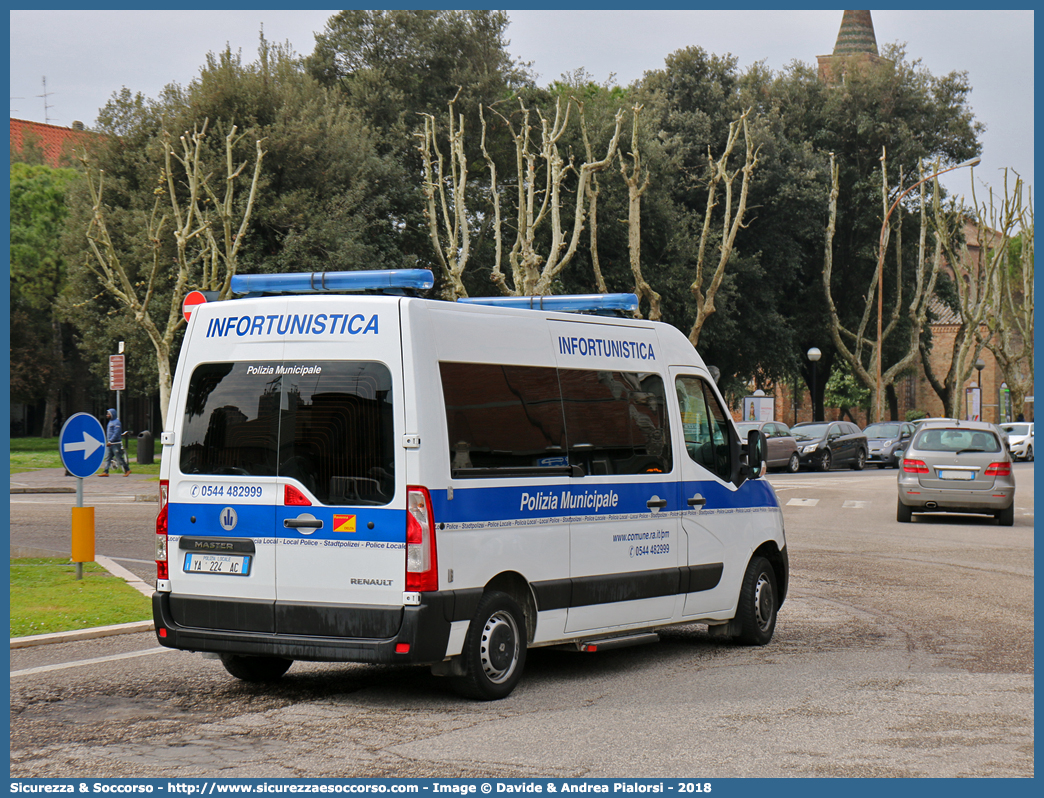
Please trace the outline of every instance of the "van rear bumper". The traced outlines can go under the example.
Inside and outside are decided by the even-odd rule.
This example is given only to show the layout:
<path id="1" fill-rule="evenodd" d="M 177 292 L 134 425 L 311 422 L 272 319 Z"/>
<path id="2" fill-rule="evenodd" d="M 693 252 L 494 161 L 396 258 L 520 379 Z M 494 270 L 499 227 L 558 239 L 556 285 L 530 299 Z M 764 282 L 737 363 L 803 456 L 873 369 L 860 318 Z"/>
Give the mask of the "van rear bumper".
<path id="1" fill-rule="evenodd" d="M 361 628 L 387 628 L 388 613 L 393 612 L 401 616 L 396 630 L 390 630 L 390 637 L 347 637 L 328 635 L 297 634 L 268 628 L 213 628 L 178 623 L 171 603 L 179 598 L 167 592 L 154 592 L 152 599 L 157 639 L 162 646 L 188 651 L 283 657 L 293 660 L 378 663 L 429 664 L 445 659 L 450 630 L 450 616 L 454 605 L 453 594 L 422 593 L 422 604 L 390 610 L 371 606 L 338 607 L 338 613 L 352 616 Z M 225 617 L 251 618 L 258 615 L 257 603 L 209 599 L 207 603 L 224 605 L 218 615 Z M 316 607 L 315 612 L 322 613 L 329 609 Z"/>

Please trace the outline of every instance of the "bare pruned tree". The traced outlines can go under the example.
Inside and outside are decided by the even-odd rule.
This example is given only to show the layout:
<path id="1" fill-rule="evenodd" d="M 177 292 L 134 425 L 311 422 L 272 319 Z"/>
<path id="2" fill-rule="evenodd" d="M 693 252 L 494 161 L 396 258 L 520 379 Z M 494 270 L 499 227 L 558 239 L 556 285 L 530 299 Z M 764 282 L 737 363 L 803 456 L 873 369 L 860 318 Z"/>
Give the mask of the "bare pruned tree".
<path id="1" fill-rule="evenodd" d="M 567 103 L 563 113 L 561 101 L 557 101 L 553 121 L 538 111 L 533 112 L 520 102 L 522 119 L 517 131 L 509 119 L 500 115 L 507 125 L 515 145 L 517 175 L 515 240 L 507 254 L 512 273 L 510 283 L 502 270 L 501 241 L 497 240 L 497 255 L 491 279 L 503 295 L 550 295 L 553 282 L 572 260 L 576 252 L 585 223 L 587 190 L 593 175 L 609 167 L 616 155 L 623 117 L 622 108 L 616 112 L 614 132 L 604 157 L 597 161 L 586 161 L 578 168 L 571 157 L 568 162 L 560 155 L 559 142 L 567 127 L 573 100 Z M 570 173 L 576 174 L 577 180 L 571 232 L 563 222 L 564 182 Z M 537 250 L 537 231 L 550 222 L 550 243 L 545 254 Z M 534 144 L 531 121 L 534 112 L 539 124 L 540 134 L 539 147 Z M 577 103 L 580 116 L 583 121 L 583 106 Z"/>
<path id="2" fill-rule="evenodd" d="M 998 269 L 993 294 L 996 300 L 987 316 L 990 338 L 986 344 L 1000 366 L 1009 390 L 1015 413 L 1021 412 L 1027 396 L 1034 394 L 1034 226 L 1032 192 L 1024 187 L 1022 179 L 1017 174 L 1009 201 L 1007 171 L 1004 182 L 1005 201 L 1002 206 L 1005 213 L 1017 215 L 1016 227 L 1013 232 L 1018 240 L 1018 250 Z M 1028 192 L 1028 198 L 1023 205 L 1023 191 Z"/>
<path id="3" fill-rule="evenodd" d="M 233 125 L 225 138 L 224 186 L 214 186 L 212 166 L 204 162 L 203 144 L 208 128 L 208 121 L 179 137 L 180 153 L 171 144 L 171 137 L 164 131 L 165 159 L 152 211 L 142 232 L 150 262 L 126 264 L 108 230 L 104 200 L 104 173 L 93 167 L 86 153 L 81 154 L 92 204 L 92 214 L 86 234 L 94 258 L 87 264 L 105 290 L 125 306 L 153 343 L 157 357 L 161 410 L 165 427 L 172 380 L 171 355 L 176 333 L 185 323 L 182 307 L 185 296 L 192 288 L 216 292 L 221 299 L 227 298 L 252 211 L 264 153 L 261 140 L 257 141 L 252 180 L 244 209 L 235 208 L 236 184 L 249 162 L 234 165 L 233 148 L 243 137 Z M 173 270 L 169 262 L 168 235 L 173 236 L 175 254 Z M 173 231 L 167 232 L 168 219 L 172 219 Z"/>
<path id="4" fill-rule="evenodd" d="M 520 103 L 521 121 L 517 131 L 509 118 L 494 111 L 507 125 L 514 143 L 518 178 L 515 213 L 515 238 L 508 253 L 511 275 L 504 274 L 504 226 L 497 166 L 486 146 L 487 124 L 485 112 L 480 108 L 482 150 L 489 171 L 495 257 L 490 278 L 502 295 L 546 295 L 552 292 L 552 283 L 574 258 L 587 217 L 592 177 L 609 166 L 615 158 L 622 121 L 622 109 L 616 113 L 616 129 L 604 158 L 576 165 L 571 157 L 567 162 L 559 152 L 559 142 L 567 128 L 573 103 L 578 106 L 582 128 L 585 123 L 582 104 L 573 100 L 563 109 L 559 101 L 552 120 Z M 427 114 L 420 148 L 424 169 L 425 217 L 442 276 L 443 298 L 452 300 L 468 295 L 461 279 L 470 255 L 469 211 L 466 202 L 467 172 L 463 116 L 455 113 L 455 99 L 449 103 L 448 160 L 439 149 L 436 119 Z M 566 193 L 565 181 L 569 175 L 576 175 L 575 203 L 571 230 L 563 218 Z M 545 252 L 539 251 L 537 232 L 550 224 L 550 242 Z M 532 120 L 534 115 L 540 127 L 539 145 L 534 141 Z"/>
<path id="5" fill-rule="evenodd" d="M 903 293 L 902 218 L 900 213 L 896 223 L 895 301 L 888 316 L 887 323 L 880 325 L 879 339 L 870 332 L 874 306 L 880 310 L 879 281 L 884 273 L 883 266 L 892 228 L 884 224 L 880 241 L 879 267 L 873 274 L 865 294 L 866 304 L 855 330 L 847 328 L 840 318 L 833 295 L 832 281 L 833 265 L 833 241 L 836 225 L 839 186 L 838 165 L 831 153 L 831 186 L 823 278 L 828 307 L 831 335 L 838 352 L 850 366 L 852 373 L 871 391 L 871 407 L 875 408 L 875 420 L 880 421 L 881 393 L 912 367 L 921 349 L 922 334 L 927 318 L 929 302 L 934 293 L 942 258 L 943 237 L 937 235 L 933 258 L 927 257 L 927 241 L 926 184 L 930 178 L 924 178 L 921 170 L 922 179 L 908 190 L 920 186 L 920 230 L 916 261 L 913 267 L 914 293 L 904 307 Z M 878 385 L 877 368 L 880 351 L 896 332 L 904 315 L 909 321 L 909 336 L 902 356 L 882 371 Z M 886 153 L 882 152 L 882 211 L 885 221 L 906 192 L 902 192 L 889 209 Z M 940 200 L 936 174 L 933 195 L 937 209 Z M 903 181 L 900 170 L 900 186 Z"/>
<path id="6" fill-rule="evenodd" d="M 448 105 L 448 130 L 447 141 L 449 156 L 448 167 L 437 140 L 437 124 L 434 115 L 424 114 L 424 132 L 417 135 L 423 140 L 419 147 L 424 171 L 423 189 L 426 203 L 424 211 L 429 233 L 440 269 L 440 290 L 443 299 L 452 300 L 468 296 L 461 278 L 470 257 L 470 239 L 468 213 L 466 205 L 467 161 L 464 145 L 464 116 L 455 114 L 455 106 L 460 90 Z"/>
<path id="7" fill-rule="evenodd" d="M 621 157 L 621 172 L 628 188 L 628 247 L 630 264 L 635 283 L 634 293 L 638 296 L 639 306 L 635 312 L 635 317 L 641 317 L 641 303 L 647 300 L 649 309 L 648 316 L 650 320 L 658 321 L 661 317 L 660 304 L 662 296 L 651 287 L 642 274 L 640 241 L 641 229 L 641 200 L 650 184 L 650 175 L 648 169 L 643 166 L 639 145 L 639 117 L 643 106 L 635 105 L 632 109 L 633 119 L 630 156 L 631 168 L 629 173 L 625 159 Z M 600 277 L 600 271 L 595 273 Z M 606 288 L 599 287 L 604 292 Z"/>
<path id="8" fill-rule="evenodd" d="M 959 418 L 964 397 L 961 388 L 973 375 L 975 363 L 984 347 L 999 353 L 998 361 L 1004 370 L 1005 362 L 1014 367 L 1020 358 L 1010 358 L 1016 352 L 1027 354 L 1016 342 L 1014 330 L 1005 330 L 1005 323 L 1015 320 L 1005 315 L 1005 300 L 1002 287 L 1011 264 L 1009 245 L 1013 237 L 1022 226 L 1026 216 L 1022 203 L 1022 181 L 1017 181 L 1015 191 L 1009 194 L 1006 181 L 1004 197 L 997 197 L 991 188 L 985 202 L 979 204 L 973 187 L 973 210 L 960 209 L 947 215 L 937 206 L 935 210 L 935 220 L 953 276 L 958 299 L 958 327 L 946 375 L 941 380 L 933 371 L 928 352 L 922 350 L 922 360 L 928 380 L 943 402 L 947 415 Z M 1032 384 L 1032 370 L 1020 384 Z M 1030 337 L 1028 357 L 1032 363 L 1032 337 Z M 1032 320 L 1029 329 L 1032 336 Z"/>
<path id="9" fill-rule="evenodd" d="M 695 278 L 690 288 L 696 303 L 696 317 L 689 335 L 690 342 L 696 347 L 704 324 L 709 316 L 716 312 L 715 300 L 734 246 L 736 235 L 743 226 L 750 183 L 758 161 L 758 153 L 749 134 L 747 119 L 752 109 L 748 109 L 738 119 L 731 123 L 724 151 L 716 162 L 708 150 L 708 165 L 710 172 L 706 208 L 699 242 Z M 718 190 L 724 190 L 723 214 L 721 218 L 721 242 L 719 246 L 717 262 L 712 271 L 707 268 L 706 257 L 711 236 Z M 742 130 L 746 150 L 743 166 L 730 172 L 729 162 Z M 734 197 L 734 182 L 742 174 L 738 198 Z"/>

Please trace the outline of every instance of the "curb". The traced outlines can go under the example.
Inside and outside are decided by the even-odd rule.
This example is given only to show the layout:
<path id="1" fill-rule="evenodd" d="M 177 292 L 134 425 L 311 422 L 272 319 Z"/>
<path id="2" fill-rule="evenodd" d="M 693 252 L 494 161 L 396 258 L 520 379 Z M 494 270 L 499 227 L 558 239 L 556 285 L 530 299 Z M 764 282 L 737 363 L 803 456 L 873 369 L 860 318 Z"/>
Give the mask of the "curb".
<path id="1" fill-rule="evenodd" d="M 57 643 L 85 640 L 124 634 L 154 631 L 154 621 L 149 620 L 63 632 L 28 636 L 10 639 L 10 649 L 17 649 Z M 150 599 L 154 591 L 152 587 L 143 581 L 137 576 L 108 558 L 99 555 L 95 557 L 95 562 L 117 577 L 122 579 L 129 585 Z"/>
<path id="2" fill-rule="evenodd" d="M 75 488 L 65 487 L 13 487 L 9 489 L 11 495 L 20 494 L 76 494 Z M 103 497 L 111 498 L 118 497 L 123 497 L 135 502 L 158 502 L 157 495 L 152 493 L 144 494 L 133 494 L 109 493 L 107 494 L 91 494 L 85 497 L 85 501 L 97 499 Z"/>
<path id="3" fill-rule="evenodd" d="M 122 634 L 154 631 L 154 621 L 141 621 L 102 627 L 97 627 L 80 630 L 15 638 L 10 638 L 11 649 L 17 649 L 49 644 L 92 639 Z"/>

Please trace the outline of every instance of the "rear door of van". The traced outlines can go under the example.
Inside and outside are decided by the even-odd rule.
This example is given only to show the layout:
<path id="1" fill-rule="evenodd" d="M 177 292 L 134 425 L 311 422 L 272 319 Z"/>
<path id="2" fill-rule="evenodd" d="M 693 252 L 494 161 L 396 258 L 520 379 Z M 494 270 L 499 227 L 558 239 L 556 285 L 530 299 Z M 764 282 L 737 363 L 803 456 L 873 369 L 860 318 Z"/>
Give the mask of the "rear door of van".
<path id="1" fill-rule="evenodd" d="M 167 427 L 174 430 L 173 446 L 164 448 L 162 470 L 169 478 L 168 551 L 171 611 L 176 622 L 184 626 L 275 633 L 276 565 L 275 506 L 281 499 L 274 469 L 272 404 L 264 401 L 271 377 L 256 373 L 259 363 L 282 362 L 282 340 L 236 335 L 239 310 L 253 305 L 269 314 L 284 315 L 286 299 L 269 299 L 263 304 L 228 302 L 203 304 L 193 311 L 174 382 Z"/>
<path id="2" fill-rule="evenodd" d="M 194 313 L 188 354 L 179 366 L 185 400 L 176 408 L 177 464 L 170 470 L 170 534 L 180 533 L 178 561 L 171 559 L 172 605 L 185 608 L 178 621 L 187 625 L 289 634 L 347 637 L 389 637 L 399 628 L 405 567 L 405 492 L 395 479 L 398 453 L 394 443 L 401 435 L 402 370 L 397 298 L 310 296 L 305 297 L 246 299 L 204 306 Z M 375 611 L 353 614 L 351 605 L 365 605 Z"/>
<path id="3" fill-rule="evenodd" d="M 287 498 L 276 506 L 277 563 L 277 628 L 284 633 L 342 637 L 387 638 L 399 630 L 405 584 L 405 485 L 395 475 L 402 470 L 400 441 L 403 435 L 401 344 L 397 299 L 392 297 L 301 297 L 291 304 L 295 315 L 309 315 L 334 327 L 334 335 L 286 334 L 279 443 L 279 480 Z"/>

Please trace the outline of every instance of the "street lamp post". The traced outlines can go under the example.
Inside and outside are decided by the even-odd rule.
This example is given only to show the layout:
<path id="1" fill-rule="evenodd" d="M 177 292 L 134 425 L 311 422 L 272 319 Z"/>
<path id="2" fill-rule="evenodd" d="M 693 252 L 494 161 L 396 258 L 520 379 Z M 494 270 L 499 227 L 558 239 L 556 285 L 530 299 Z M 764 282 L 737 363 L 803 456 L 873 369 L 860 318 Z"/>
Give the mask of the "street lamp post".
<path id="1" fill-rule="evenodd" d="M 816 421 L 816 363 L 820 360 L 822 353 L 818 348 L 812 347 L 807 352 L 807 356 L 811 363 L 811 399 L 812 421 Z"/>
<path id="2" fill-rule="evenodd" d="M 875 419 L 876 423 L 882 421 L 882 331 L 883 309 L 883 264 L 885 256 L 885 238 L 888 228 L 888 222 L 892 213 L 905 195 L 922 184 L 950 171 L 966 167 L 975 167 L 981 162 L 981 157 L 975 157 L 956 165 L 936 172 L 920 180 L 901 192 L 887 211 L 883 220 L 879 240 L 879 253 L 877 266 L 878 298 L 876 364 L 876 386 Z"/>
<path id="3" fill-rule="evenodd" d="M 977 376 L 978 400 L 979 405 L 978 410 L 978 418 L 975 420 L 983 421 L 984 419 L 981 380 L 982 371 L 985 367 L 985 362 L 982 358 L 978 358 L 974 364 L 978 374 Z"/>

